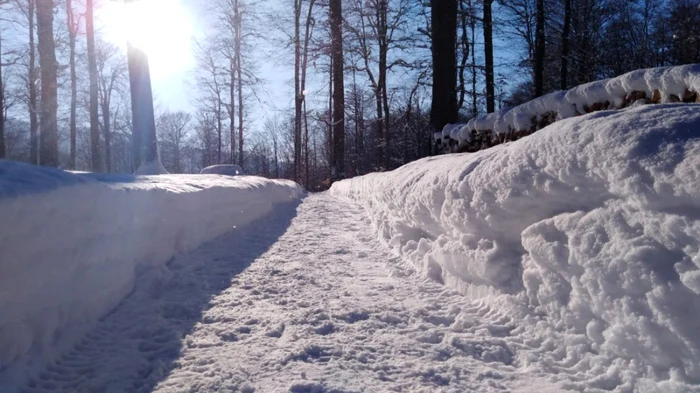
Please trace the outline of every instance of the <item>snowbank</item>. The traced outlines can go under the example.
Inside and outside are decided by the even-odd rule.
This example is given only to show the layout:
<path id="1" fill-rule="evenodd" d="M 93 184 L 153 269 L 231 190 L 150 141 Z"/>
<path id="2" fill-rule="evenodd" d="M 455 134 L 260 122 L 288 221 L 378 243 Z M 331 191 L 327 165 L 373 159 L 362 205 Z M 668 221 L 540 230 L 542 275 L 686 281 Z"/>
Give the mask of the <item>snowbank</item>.
<path id="1" fill-rule="evenodd" d="M 175 175 L 136 177 L 128 175 L 76 174 L 0 160 L 0 311 L 0 380 L 21 374 L 23 368 L 50 358 L 54 352 L 73 343 L 89 326 L 112 309 L 132 290 L 137 277 L 145 277 L 155 283 L 168 277 L 167 263 L 174 254 L 190 250 L 226 232 L 244 225 L 267 214 L 275 205 L 300 198 L 302 191 L 296 183 L 251 177 L 229 177 L 214 175 Z"/>
<path id="2" fill-rule="evenodd" d="M 443 143 L 443 148 L 449 150 L 459 145 L 469 144 L 476 135 L 485 140 L 486 146 L 475 146 L 478 150 L 499 141 L 517 139 L 519 135 L 513 134 L 528 134 L 556 121 L 603 109 L 620 109 L 639 101 L 662 103 L 677 102 L 700 102 L 700 64 L 636 70 L 618 77 L 589 83 L 575 87 L 567 91 L 554 92 L 513 108 L 479 116 L 464 124 L 449 124 L 440 132 L 434 134 L 435 139 Z M 449 140 L 455 141 L 450 145 Z"/>
<path id="3" fill-rule="evenodd" d="M 553 353 L 547 364 L 552 370 L 599 374 L 584 387 L 620 391 L 697 391 L 700 380 L 700 256 L 700 109 L 691 104 L 641 106 L 620 111 L 598 112 L 552 124 L 531 137 L 471 154 L 454 154 L 424 159 L 404 166 L 392 172 L 372 174 L 334 184 L 330 193 L 358 201 L 368 209 L 382 239 L 416 266 L 420 272 L 471 297 L 494 305 L 503 313 L 531 322 L 529 340 L 544 346 L 559 336 L 549 351 Z M 519 362 L 528 363 L 530 354 L 523 349 Z"/>

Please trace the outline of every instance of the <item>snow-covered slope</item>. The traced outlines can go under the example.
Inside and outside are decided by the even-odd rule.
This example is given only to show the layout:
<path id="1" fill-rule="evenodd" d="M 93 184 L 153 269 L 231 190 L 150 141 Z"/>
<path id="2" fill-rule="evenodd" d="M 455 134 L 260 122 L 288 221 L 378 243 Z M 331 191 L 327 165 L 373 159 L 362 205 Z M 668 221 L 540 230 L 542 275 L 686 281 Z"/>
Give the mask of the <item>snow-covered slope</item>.
<path id="1" fill-rule="evenodd" d="M 330 193 L 359 201 L 369 210 L 381 239 L 414 264 L 426 276 L 456 288 L 471 299 L 478 299 L 522 321 L 524 346 L 517 361 L 575 375 L 585 383 L 573 389 L 592 390 L 688 392 L 700 390 L 700 256 L 700 110 L 693 104 L 663 104 L 616 111 L 605 111 L 556 122 L 530 137 L 472 154 L 456 154 L 427 158 L 404 166 L 392 172 L 372 174 L 334 184 Z M 525 349 L 535 347 L 545 355 Z"/>
<path id="2" fill-rule="evenodd" d="M 251 177 L 230 177 L 214 175 L 176 175 L 137 177 L 127 175 L 75 174 L 0 160 L 0 332 L 0 381 L 22 373 L 22 368 L 50 359 L 52 353 L 72 344 L 87 328 L 117 305 L 132 289 L 136 278 L 156 285 L 169 277 L 167 263 L 173 255 L 193 248 L 224 233 L 238 228 L 269 213 L 275 205 L 300 198 L 302 191 L 296 183 Z"/>

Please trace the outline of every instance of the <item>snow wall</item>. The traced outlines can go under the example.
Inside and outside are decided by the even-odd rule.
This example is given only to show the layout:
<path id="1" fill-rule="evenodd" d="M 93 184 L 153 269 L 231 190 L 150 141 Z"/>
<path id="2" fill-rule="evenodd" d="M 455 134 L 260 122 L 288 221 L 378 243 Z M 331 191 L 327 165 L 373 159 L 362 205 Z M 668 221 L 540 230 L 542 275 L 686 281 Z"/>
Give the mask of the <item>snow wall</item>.
<path id="1" fill-rule="evenodd" d="M 540 336 L 539 343 L 550 342 L 554 371 L 572 368 L 575 372 L 596 369 L 605 376 L 580 389 L 681 392 L 700 391 L 700 235 L 700 108 L 693 104 L 662 104 L 615 111 L 603 111 L 554 123 L 530 137 L 475 153 L 443 155 L 413 162 L 391 172 L 371 174 L 334 184 L 330 193 L 357 201 L 366 207 L 382 240 L 412 263 L 422 274 L 459 290 L 470 299 L 490 303 L 502 313 L 530 322 L 531 337 Z M 650 389 L 642 388 L 642 380 L 653 381 Z"/>
<path id="2" fill-rule="evenodd" d="M 304 191 L 293 182 L 271 180 L 255 177 L 230 177 L 214 175 L 172 175 L 145 177 L 72 173 L 0 160 L 0 326 L 0 381 L 16 377 L 69 346 L 95 322 L 111 310 L 132 291 L 136 279 L 154 286 L 168 277 L 167 263 L 175 254 L 194 249 L 203 243 L 264 216 L 278 204 L 299 199 Z"/>

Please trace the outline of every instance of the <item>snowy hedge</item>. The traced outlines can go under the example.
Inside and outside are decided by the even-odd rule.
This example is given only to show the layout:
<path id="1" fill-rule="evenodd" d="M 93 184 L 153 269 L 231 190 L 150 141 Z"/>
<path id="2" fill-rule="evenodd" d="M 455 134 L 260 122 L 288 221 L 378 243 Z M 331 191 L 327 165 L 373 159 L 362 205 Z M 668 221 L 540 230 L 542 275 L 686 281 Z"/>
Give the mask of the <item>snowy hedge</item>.
<path id="1" fill-rule="evenodd" d="M 700 240 L 700 110 L 693 104 L 643 106 L 619 111 L 598 112 L 552 124 L 531 137 L 475 153 L 430 157 L 404 166 L 392 172 L 372 174 L 334 184 L 331 193 L 358 201 L 367 208 L 382 239 L 416 266 L 422 274 L 456 288 L 469 297 L 497 305 L 498 311 L 533 322 L 545 342 L 561 332 L 567 338 L 553 346 L 559 354 L 553 364 L 564 358 L 567 367 L 578 363 L 581 370 L 597 368 L 609 376 L 591 387 L 634 386 L 638 378 L 682 383 L 700 383 Z M 546 315 L 546 330 L 539 315 Z"/>
<path id="2" fill-rule="evenodd" d="M 189 250 L 224 233 L 266 215 L 277 204 L 301 198 L 302 190 L 296 183 L 251 177 L 229 177 L 214 175 L 172 175 L 147 177 L 77 174 L 0 160 L 0 305 L 0 374 L 18 372 L 21 367 L 31 367 L 31 362 L 50 358 L 52 352 L 71 344 L 93 323 L 112 309 L 132 290 L 137 276 L 154 283 L 168 277 L 167 263 L 175 254 Z"/>
<path id="3" fill-rule="evenodd" d="M 700 64 L 636 70 L 617 77 L 580 85 L 567 91 L 557 91 L 512 108 L 507 108 L 494 113 L 482 115 L 472 119 L 467 124 L 448 124 L 442 131 L 435 134 L 435 139 L 440 143 L 443 150 L 450 151 L 463 150 L 474 151 L 506 141 L 515 140 L 532 133 L 556 121 L 596 111 L 608 109 L 620 109 L 641 103 L 700 102 Z"/>

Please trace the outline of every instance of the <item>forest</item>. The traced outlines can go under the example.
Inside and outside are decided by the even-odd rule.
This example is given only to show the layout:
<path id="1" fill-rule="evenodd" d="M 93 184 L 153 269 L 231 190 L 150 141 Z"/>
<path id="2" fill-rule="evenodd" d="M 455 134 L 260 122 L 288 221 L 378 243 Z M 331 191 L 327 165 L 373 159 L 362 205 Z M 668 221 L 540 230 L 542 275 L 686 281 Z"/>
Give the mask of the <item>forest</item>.
<path id="1" fill-rule="evenodd" d="M 295 180 L 309 190 L 323 190 L 335 179 L 388 170 L 436 153 L 432 134 L 449 124 L 519 104 L 548 93 L 642 68 L 700 63 L 700 0 L 287 0 L 214 0 L 195 3 L 204 24 L 191 46 L 194 65 L 187 73 L 189 110 L 170 111 L 161 105 L 166 97 L 155 97 L 154 116 L 158 155 L 169 173 L 198 173 L 203 167 L 223 163 L 238 163 L 247 174 Z M 0 0 L 0 157 L 40 165 L 95 172 L 132 173 L 139 167 L 139 140 L 134 132 L 127 47 L 107 40 L 100 27 L 99 12 L 108 0 Z M 283 83 L 275 83 L 264 63 L 276 63 L 290 77 Z M 271 90 L 282 91 L 290 98 L 270 105 Z"/>

